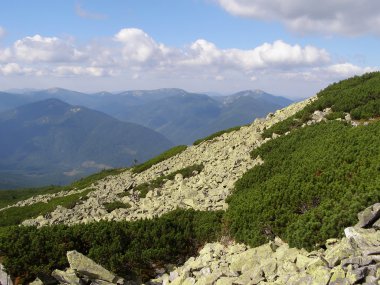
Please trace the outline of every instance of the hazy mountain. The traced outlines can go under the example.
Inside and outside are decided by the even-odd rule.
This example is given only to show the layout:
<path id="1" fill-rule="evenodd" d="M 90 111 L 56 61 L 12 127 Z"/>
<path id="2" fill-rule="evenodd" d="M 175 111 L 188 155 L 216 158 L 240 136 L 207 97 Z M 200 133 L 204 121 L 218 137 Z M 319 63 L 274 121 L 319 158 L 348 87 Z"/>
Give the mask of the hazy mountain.
<path id="1" fill-rule="evenodd" d="M 116 94 L 110 93 L 105 91 L 93 94 L 87 94 L 59 88 L 46 89 L 48 90 L 26 91 L 22 94 L 0 94 L 0 111 L 35 101 L 50 98 L 56 98 L 74 105 L 80 105 L 106 113 L 120 120 L 137 123 L 160 132 L 176 144 L 191 144 L 194 140 L 220 130 L 235 126 L 250 123 L 254 118 L 264 116 L 268 113 L 288 105 L 293 101 L 282 97 L 274 96 L 260 90 L 250 91 L 244 91 L 228 96 L 214 96 L 187 92 L 181 89 L 171 88 L 152 90 L 143 90 L 127 91 Z"/>
<path id="2" fill-rule="evenodd" d="M 132 123 L 122 122 L 103 113 L 83 107 L 73 106 L 56 99 L 47 99 L 41 101 L 25 105 L 0 114 L 0 172 L 0 184 L 12 184 L 12 177 L 23 176 L 20 181 L 38 181 L 42 184 L 53 183 L 64 183 L 76 177 L 109 167 L 125 167 L 132 164 L 135 159 L 141 162 L 171 147 L 172 143 L 162 135 L 145 127 Z"/>
<path id="3" fill-rule="evenodd" d="M 143 104 L 131 107 L 127 107 L 121 112 L 114 114 L 118 119 L 134 122 L 151 128 L 163 134 L 177 144 L 190 144 L 195 140 L 201 137 L 206 136 L 214 132 L 235 126 L 250 123 L 254 118 L 265 116 L 268 112 L 272 112 L 285 106 L 289 105 L 292 101 L 283 97 L 275 96 L 269 94 L 262 91 L 244 91 L 228 96 L 211 96 L 189 93 L 182 90 L 175 89 L 177 93 L 175 93 L 171 96 L 149 101 Z"/>

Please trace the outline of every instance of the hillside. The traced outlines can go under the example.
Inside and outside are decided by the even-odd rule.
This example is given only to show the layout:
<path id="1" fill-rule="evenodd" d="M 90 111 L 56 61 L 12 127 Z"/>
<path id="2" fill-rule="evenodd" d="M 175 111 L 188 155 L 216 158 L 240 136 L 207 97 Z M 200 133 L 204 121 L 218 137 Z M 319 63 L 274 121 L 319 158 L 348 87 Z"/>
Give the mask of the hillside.
<path id="1" fill-rule="evenodd" d="M 135 159 L 139 161 L 144 161 L 171 147 L 171 143 L 161 135 L 137 124 L 121 122 L 105 114 L 82 107 L 69 105 L 57 99 L 49 99 L 29 104 L 0 114 L 0 135 L 2 139 L 0 143 L 0 185 L 3 189 L 13 186 L 39 185 L 60 184 L 69 182 L 76 178 L 110 167 L 125 167 L 133 164 Z"/>
<path id="2" fill-rule="evenodd" d="M 24 199 L 0 210 L 0 247 L 5 257 L 4 264 L 13 276 L 20 276 L 28 280 L 49 275 L 53 269 L 63 269 L 69 265 L 66 259 L 66 251 L 77 250 L 127 280 L 125 284 L 140 284 L 161 274 L 149 284 L 245 284 L 376 284 L 379 279 L 379 261 L 380 233 L 377 220 L 380 212 L 377 205 L 360 214 L 361 223 L 358 227 L 345 229 L 357 223 L 357 213 L 380 201 L 380 72 L 353 78 L 331 85 L 312 98 L 267 115 L 266 119 L 257 119 L 249 125 L 227 131 L 188 147 L 179 147 L 132 169 L 96 181 L 90 186 Z M 167 264 L 179 265 L 175 269 Z M 24 226 L 15 226 L 21 222 Z"/>

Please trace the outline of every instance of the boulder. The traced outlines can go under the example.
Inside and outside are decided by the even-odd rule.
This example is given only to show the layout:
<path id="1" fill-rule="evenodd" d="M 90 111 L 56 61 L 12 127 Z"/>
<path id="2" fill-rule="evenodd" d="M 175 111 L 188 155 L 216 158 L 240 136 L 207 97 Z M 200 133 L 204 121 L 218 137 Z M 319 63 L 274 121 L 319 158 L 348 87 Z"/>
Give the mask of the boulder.
<path id="1" fill-rule="evenodd" d="M 354 226 L 356 227 L 364 228 L 368 227 L 371 227 L 374 223 L 380 219 L 380 203 L 377 203 L 367 208 L 358 214 L 358 218 L 359 222 Z"/>
<path id="2" fill-rule="evenodd" d="M 380 255 L 380 231 L 376 231 L 375 229 L 366 229 L 350 227 L 344 230 L 346 236 L 351 244 L 351 246 L 355 249 L 361 254 L 365 256 L 368 255 Z"/>
<path id="3" fill-rule="evenodd" d="M 97 279 L 114 283 L 118 283 L 122 284 L 124 281 L 109 271 L 82 254 L 74 250 L 67 252 L 67 258 L 71 268 L 81 274 L 87 276 L 91 279 Z"/>
<path id="4" fill-rule="evenodd" d="M 84 284 L 76 274 L 75 271 L 69 268 L 69 269 L 65 271 L 57 270 L 57 269 L 52 272 L 52 277 L 53 277 L 61 284 L 65 284 L 82 285 Z"/>

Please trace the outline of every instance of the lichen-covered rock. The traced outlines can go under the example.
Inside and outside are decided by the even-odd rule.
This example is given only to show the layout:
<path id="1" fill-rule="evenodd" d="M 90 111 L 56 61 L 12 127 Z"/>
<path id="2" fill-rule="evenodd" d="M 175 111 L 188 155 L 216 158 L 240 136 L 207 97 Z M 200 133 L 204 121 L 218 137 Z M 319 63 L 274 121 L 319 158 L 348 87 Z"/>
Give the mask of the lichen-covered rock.
<path id="1" fill-rule="evenodd" d="M 326 249 L 320 249 L 310 252 L 303 249 L 290 248 L 288 244 L 277 238 L 273 241 L 255 248 L 250 248 L 244 245 L 234 243 L 227 245 L 216 243 L 206 244 L 196 257 L 192 257 L 182 266 L 169 273 L 176 279 L 154 279 L 159 284 L 182 284 L 186 280 L 193 282 L 197 285 L 222 284 L 248 285 L 252 284 L 317 285 L 325 285 L 380 284 L 380 254 L 376 253 L 380 250 L 379 236 L 380 232 L 374 228 L 364 228 L 354 227 L 345 229 L 346 238 L 338 239 L 330 239 L 326 241 Z"/>
<path id="2" fill-rule="evenodd" d="M 74 270 L 69 268 L 68 270 L 64 271 L 58 270 L 54 270 L 52 273 L 52 277 L 53 277 L 61 284 L 68 284 L 79 285 L 83 285 L 85 284 L 76 274 Z"/>
<path id="3" fill-rule="evenodd" d="M 121 284 L 125 282 L 121 279 L 89 258 L 78 252 L 76 250 L 67 252 L 67 258 L 70 265 L 70 268 L 83 275 L 87 276 L 92 279 L 97 279 L 110 282 L 111 283 L 119 283 Z"/>
<path id="4" fill-rule="evenodd" d="M 359 222 L 354 226 L 363 228 L 372 226 L 380 217 L 380 203 L 377 203 L 367 208 L 363 211 L 358 214 L 358 218 Z"/>

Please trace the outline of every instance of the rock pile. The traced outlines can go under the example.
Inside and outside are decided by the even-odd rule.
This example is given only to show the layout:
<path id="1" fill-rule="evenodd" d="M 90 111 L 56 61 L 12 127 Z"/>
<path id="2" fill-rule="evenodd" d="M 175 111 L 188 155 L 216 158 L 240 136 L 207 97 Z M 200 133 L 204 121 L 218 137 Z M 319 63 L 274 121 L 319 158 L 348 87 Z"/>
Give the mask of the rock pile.
<path id="1" fill-rule="evenodd" d="M 56 281 L 60 284 L 65 284 L 82 285 L 86 284 L 95 285 L 109 285 L 113 284 L 126 285 L 134 285 L 135 283 L 131 281 L 127 281 L 117 276 L 93 261 L 87 257 L 76 251 L 67 251 L 67 257 L 70 267 L 64 271 L 58 270 L 53 270 L 52 275 Z M 29 283 L 35 285 L 42 285 L 44 284 L 38 277 L 34 282 Z"/>
<path id="2" fill-rule="evenodd" d="M 380 203 L 368 208 L 358 215 L 359 221 L 357 225 L 345 229 L 345 237 L 340 240 L 336 239 L 327 240 L 325 247 L 315 251 L 309 252 L 303 249 L 291 248 L 277 237 L 274 241 L 255 248 L 249 248 L 245 245 L 233 243 L 227 246 L 220 243 L 212 243 L 206 244 L 197 257 L 192 257 L 182 266 L 152 281 L 148 284 L 177 284 L 190 285 L 194 284 L 201 285 L 226 285 L 281 284 L 319 285 L 368 284 L 380 284 Z"/>
<path id="3" fill-rule="evenodd" d="M 259 159 L 251 159 L 250 154 L 251 150 L 269 140 L 263 140 L 261 134 L 265 129 L 280 121 L 285 119 L 297 112 L 314 99 L 312 98 L 292 105 L 268 115 L 266 119 L 256 119 L 251 125 L 242 127 L 240 130 L 224 134 L 210 141 L 206 141 L 198 145 L 189 147 L 183 152 L 156 165 L 141 173 L 135 174 L 130 171 L 126 171 L 119 175 L 107 177 L 90 187 L 96 189 L 88 194 L 88 198 L 81 201 L 71 209 L 60 207 L 47 216 L 41 216 L 35 219 L 24 221 L 23 225 L 34 225 L 39 226 L 63 223 L 68 224 L 84 223 L 102 220 L 134 220 L 162 215 L 177 208 L 192 208 L 198 210 L 225 210 L 228 206 L 225 200 L 233 188 L 236 181 L 249 169 L 263 162 Z M 154 180 L 158 177 L 169 174 L 195 164 L 204 164 L 204 169 L 196 175 L 185 179 L 179 175 L 173 180 L 166 181 L 164 185 L 149 192 L 144 198 L 140 198 L 134 189 L 137 185 Z M 117 209 L 108 214 L 104 205 L 116 201 L 121 201 L 131 206 L 125 209 Z M 30 203 L 38 202 L 38 198 L 34 198 Z M 44 195 L 43 201 L 48 200 L 48 196 Z"/>

